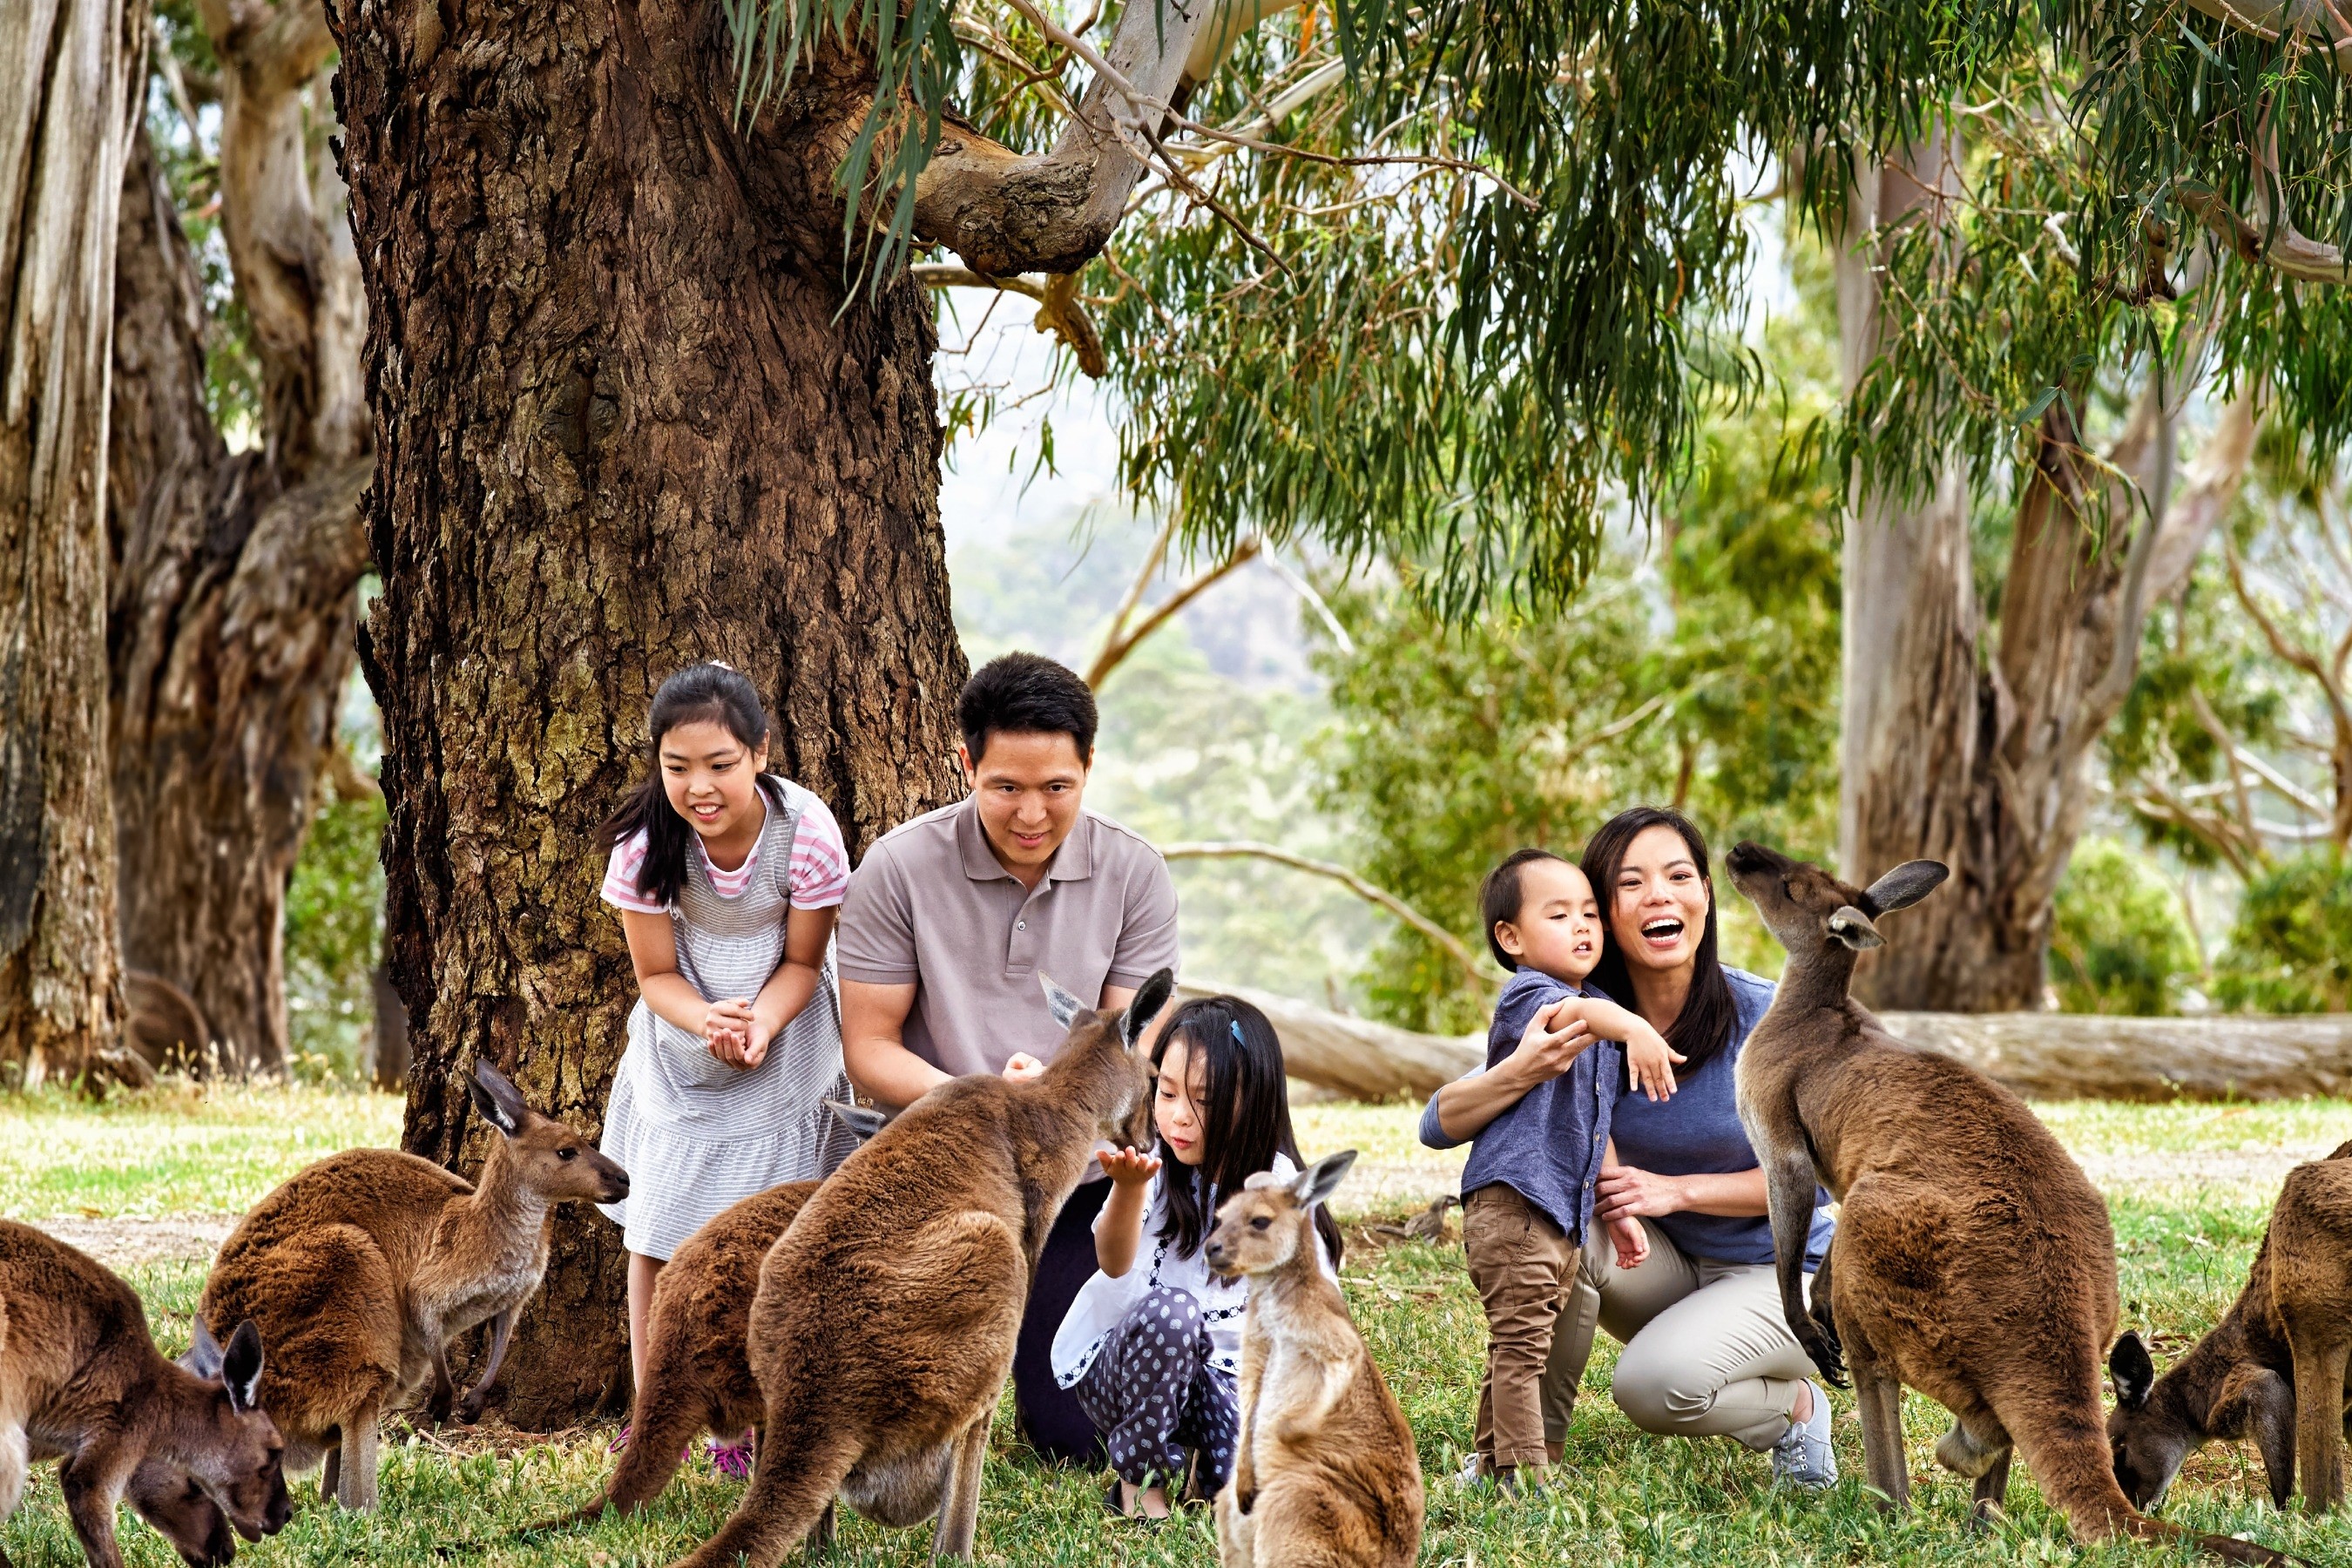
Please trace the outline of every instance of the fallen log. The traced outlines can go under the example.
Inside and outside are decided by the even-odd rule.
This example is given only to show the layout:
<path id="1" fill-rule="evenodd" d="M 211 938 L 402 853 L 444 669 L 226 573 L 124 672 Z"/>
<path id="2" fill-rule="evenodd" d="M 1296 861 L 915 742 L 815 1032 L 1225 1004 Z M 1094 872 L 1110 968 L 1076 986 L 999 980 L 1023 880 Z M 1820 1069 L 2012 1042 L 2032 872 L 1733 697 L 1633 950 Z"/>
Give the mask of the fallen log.
<path id="1" fill-rule="evenodd" d="M 1887 1013 L 1881 1021 L 1909 1042 L 1967 1062 L 2029 1099 L 2189 1100 L 2272 1100 L 2317 1096 L 2352 1098 L 2352 1015 L 2130 1017 L 2041 1013 L 1958 1014 Z M 1265 1012 L 1282 1042 L 1288 1076 L 1353 1100 L 1424 1098 L 1484 1060 L 1485 1038 L 1419 1034 L 1262 991 L 1223 987 Z M 1183 985 L 1178 994 L 1184 999 L 1216 994 L 1217 987 Z"/>
<path id="2" fill-rule="evenodd" d="M 1880 1016 L 1889 1029 L 1910 1042 L 1967 1062 L 2028 1099 L 2188 1100 L 2278 1100 L 2309 1096 L 2352 1097 L 2352 1014 L 2287 1016 L 2221 1015 L 2194 1017 L 2131 1017 L 2040 1013 L 1956 1014 L 1890 1013 Z"/>

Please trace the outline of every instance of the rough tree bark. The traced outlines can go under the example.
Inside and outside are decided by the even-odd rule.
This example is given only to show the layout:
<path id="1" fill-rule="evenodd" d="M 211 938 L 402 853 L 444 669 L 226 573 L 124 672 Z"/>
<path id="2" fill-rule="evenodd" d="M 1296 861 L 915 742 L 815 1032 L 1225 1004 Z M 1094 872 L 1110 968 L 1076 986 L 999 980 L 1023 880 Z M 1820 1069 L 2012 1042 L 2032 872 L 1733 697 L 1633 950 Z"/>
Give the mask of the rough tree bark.
<path id="1" fill-rule="evenodd" d="M 2061 400 L 2042 416 L 2033 468 L 2021 493 L 1997 630 L 1989 626 L 1974 585 L 1967 489 L 1957 468 L 1947 468 L 1932 495 L 1910 503 L 1871 490 L 1856 496 L 1843 546 L 1843 704 L 1841 857 L 1847 877 L 1861 881 L 1907 858 L 1933 857 L 1954 869 L 1948 887 L 1909 916 L 1901 942 L 1865 958 L 1855 991 L 1874 1007 L 1970 1012 L 2039 1008 L 2055 890 L 2091 802 L 2090 758 L 2099 735 L 2127 696 L 2147 606 L 2176 588 L 2239 486 L 2252 444 L 2251 404 L 2232 404 L 2179 494 L 2150 521 L 2130 492 L 2094 468 Z M 1957 143 L 1937 140 L 1859 178 L 1838 263 L 1843 379 L 1850 393 L 1876 353 L 1883 327 L 1875 237 L 1911 214 L 1934 223 L 1956 187 Z M 2148 396 L 2107 459 L 2157 498 L 2170 491 L 2172 427 L 2178 413 Z"/>
<path id="2" fill-rule="evenodd" d="M 80 1074 L 99 1053 L 116 1049 L 123 1002 L 114 916 L 116 865 L 106 769 L 105 527 L 109 366 L 119 195 L 145 57 L 147 11 L 118 0 L 16 0 L 0 15 L 0 274 L 9 284 L 0 312 L 0 1063 L 16 1063 L 29 1082 L 54 1071 Z"/>
<path id="3" fill-rule="evenodd" d="M 951 626 L 939 513 L 932 317 L 924 288 L 902 272 L 845 301 L 835 168 L 872 92 L 871 64 L 828 37 L 755 121 L 739 125 L 720 9 L 683 0 L 443 6 L 423 0 L 336 8 L 345 160 L 371 321 L 365 363 L 379 467 L 365 514 L 386 587 L 362 635 L 362 659 L 385 714 L 389 967 L 413 1021 L 406 1147 L 455 1166 L 479 1155 L 462 1081 L 470 1057 L 499 1061 L 538 1104 L 598 1127 L 635 991 L 619 927 L 598 905 L 597 825 L 644 771 L 643 716 L 657 681 L 696 657 L 723 657 L 751 675 L 772 703 L 775 763 L 828 800 L 856 852 L 904 816 L 952 797 L 952 704 L 966 669 Z M 1043 160 L 992 159 L 962 131 L 924 190 L 922 228 L 991 273 L 1070 268 L 1090 252 L 1142 165 L 1114 135 Z M 593 1214 L 562 1215 L 546 1287 L 521 1324 L 504 1383 L 509 1417 L 526 1427 L 565 1420 L 619 1391 L 625 1375 L 618 1234 Z M 1171 5 L 1155 40 L 1152 7 L 1131 7 L 1110 48 L 1140 92 L 1171 92 L 1199 19 Z"/>
<path id="4" fill-rule="evenodd" d="M 352 662 L 356 587 L 368 562 L 356 503 L 373 466 L 358 369 L 363 307 L 340 182 L 324 148 L 322 68 L 333 47 L 317 0 L 213 2 L 203 12 L 220 62 L 222 226 L 264 369 L 261 447 L 232 455 L 215 428 L 204 399 L 204 308 L 190 251 L 142 136 L 125 182 L 118 275 L 110 534 L 116 565 L 110 621 L 113 782 L 121 863 L 121 935 L 127 963 L 175 984 L 196 1000 L 225 1067 L 268 1072 L 284 1064 L 288 1043 L 281 933 L 283 902 Z"/>

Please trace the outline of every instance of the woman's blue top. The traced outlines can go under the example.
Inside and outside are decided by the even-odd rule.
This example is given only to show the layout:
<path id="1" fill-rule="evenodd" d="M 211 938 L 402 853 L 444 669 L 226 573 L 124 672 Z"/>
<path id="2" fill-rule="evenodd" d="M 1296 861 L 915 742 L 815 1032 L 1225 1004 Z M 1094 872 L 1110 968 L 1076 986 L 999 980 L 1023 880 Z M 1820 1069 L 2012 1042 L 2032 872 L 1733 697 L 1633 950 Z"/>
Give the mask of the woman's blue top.
<path id="1" fill-rule="evenodd" d="M 1759 1163 L 1738 1117 L 1734 1082 L 1738 1058 L 1774 994 L 1771 982 L 1728 966 L 1724 971 L 1734 993 L 1738 1020 L 1729 1043 L 1696 1070 L 1677 1072 L 1677 1091 L 1671 1100 L 1654 1103 L 1635 1089 L 1620 1094 L 1605 1124 L 1622 1164 L 1664 1175 L 1737 1173 L 1757 1168 Z M 1686 1255 L 1738 1264 L 1769 1264 L 1775 1258 L 1769 1216 L 1713 1216 L 1685 1211 L 1652 1220 Z M 1818 1186 L 1804 1268 L 1817 1270 L 1834 1230 L 1828 1194 Z M 1454 1146 L 1439 1127 L 1434 1096 L 1421 1120 L 1421 1140 L 1431 1148 Z"/>

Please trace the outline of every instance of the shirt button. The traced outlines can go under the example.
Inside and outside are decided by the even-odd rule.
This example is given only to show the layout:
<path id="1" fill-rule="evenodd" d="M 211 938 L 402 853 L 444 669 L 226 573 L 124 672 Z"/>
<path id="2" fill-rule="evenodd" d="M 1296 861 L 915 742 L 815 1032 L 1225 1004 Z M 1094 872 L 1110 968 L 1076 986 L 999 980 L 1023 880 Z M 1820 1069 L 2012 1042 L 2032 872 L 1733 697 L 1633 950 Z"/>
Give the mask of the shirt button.
<path id="1" fill-rule="evenodd" d="M 1025 921 L 1016 921 L 1016 931 L 1025 931 Z"/>

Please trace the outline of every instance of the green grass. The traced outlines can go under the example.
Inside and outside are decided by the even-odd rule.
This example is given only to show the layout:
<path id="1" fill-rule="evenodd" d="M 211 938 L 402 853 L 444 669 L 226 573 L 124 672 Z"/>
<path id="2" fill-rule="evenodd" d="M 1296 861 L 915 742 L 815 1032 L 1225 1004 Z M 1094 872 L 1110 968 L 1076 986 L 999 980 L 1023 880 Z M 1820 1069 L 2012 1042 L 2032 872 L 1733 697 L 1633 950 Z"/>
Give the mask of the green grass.
<path id="1" fill-rule="evenodd" d="M 1447 1479 L 1468 1449 L 1484 1326 L 1456 1247 L 1384 1246 L 1357 1231 L 1345 1276 L 1350 1305 L 1415 1430 L 1431 1494 L 1423 1563 L 1480 1568 L 1561 1563 L 1850 1564 L 2148 1563 L 2195 1560 L 2139 1546 L 2078 1551 L 2019 1469 L 2008 1520 L 1984 1537 L 1966 1531 L 1967 1487 L 1929 1458 L 1943 1414 L 1915 1395 L 1905 1409 L 1916 1507 L 1902 1522 L 1883 1521 L 1853 1480 L 1822 1500 L 1769 1494 L 1766 1459 L 1729 1445 L 1652 1439 L 1633 1429 L 1605 1395 L 1615 1351 L 1603 1338 L 1577 1411 L 1564 1485 L 1539 1500 L 1458 1492 Z M 698 1459 L 653 1510 L 633 1521 L 520 1544 L 516 1528 L 590 1498 L 609 1470 L 609 1426 L 539 1440 L 495 1429 L 413 1434 L 396 1424 L 386 1437 L 381 1510 L 359 1519 L 319 1504 L 312 1482 L 298 1484 L 296 1518 L 284 1533 L 239 1555 L 257 1568 L 363 1563 L 426 1568 L 451 1563 L 604 1567 L 671 1563 L 714 1531 L 740 1491 Z M 2173 1351 L 2216 1318 L 2240 1287 L 2281 1170 L 2352 1136 L 2352 1103 L 2247 1107 L 2062 1104 L 2038 1108 L 2107 1191 L 2116 1227 L 2126 1318 Z M 65 1099 L 0 1102 L 0 1213 L 149 1215 L 234 1209 L 285 1173 L 340 1143 L 393 1140 L 398 1108 L 380 1096 L 299 1089 L 218 1092 L 190 1107 L 149 1096 L 95 1110 Z M 1001 1412 L 981 1515 L 980 1559 L 1007 1564 L 1213 1564 L 1215 1548 L 1205 1517 L 1146 1531 L 1106 1519 L 1097 1477 L 1039 1466 L 1012 1435 L 1009 1410 Z M 2164 1516 L 2194 1528 L 2244 1534 L 2323 1564 L 2352 1566 L 2352 1524 L 2273 1513 L 2251 1452 L 2221 1446 L 2199 1456 L 2168 1500 Z M 1360 1146 L 1375 1213 L 1400 1214 L 1451 1184 L 1460 1161 L 1417 1149 L 1405 1107 L 1316 1106 L 1297 1113 L 1307 1152 Z M 45 1467 L 0 1539 L 19 1568 L 67 1568 L 81 1560 L 65 1521 L 51 1467 Z M 182 1343 L 201 1271 L 166 1261 L 132 1270 L 168 1349 Z M 835 1563 L 912 1565 L 928 1560 L 929 1530 L 895 1533 L 849 1519 Z M 177 1559 L 125 1512 L 124 1542 L 131 1564 L 167 1568 Z M 1837 1395 L 1837 1443 L 1849 1477 L 1863 1468 L 1850 1397 Z"/>

